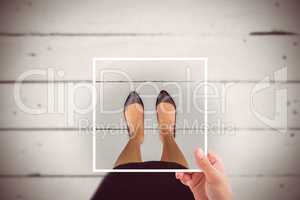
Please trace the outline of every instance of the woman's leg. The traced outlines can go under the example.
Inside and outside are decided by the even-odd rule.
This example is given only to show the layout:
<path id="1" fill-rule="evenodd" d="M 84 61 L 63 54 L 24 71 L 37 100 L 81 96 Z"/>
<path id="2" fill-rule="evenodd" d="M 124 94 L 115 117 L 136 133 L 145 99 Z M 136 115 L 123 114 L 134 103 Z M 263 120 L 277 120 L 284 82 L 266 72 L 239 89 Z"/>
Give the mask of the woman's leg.
<path id="1" fill-rule="evenodd" d="M 176 119 L 176 110 L 175 106 L 168 102 L 163 102 L 158 104 L 156 108 L 157 110 L 158 119 L 160 131 L 160 137 L 163 144 L 163 149 L 161 159 L 161 161 L 175 162 L 180 164 L 188 168 L 188 164 L 184 156 L 179 147 L 176 143 L 175 138 L 174 136 Z"/>
<path id="2" fill-rule="evenodd" d="M 115 163 L 114 167 L 118 166 L 119 165 L 134 162 L 142 162 L 141 152 L 140 147 L 143 142 L 144 136 L 144 113 L 142 105 L 141 105 L 137 103 L 134 103 L 127 106 L 126 105 L 125 112 L 125 116 L 129 131 L 129 134 L 130 138 L 128 142 L 120 154 Z"/>
<path id="3" fill-rule="evenodd" d="M 188 168 L 188 164 L 182 152 L 176 142 L 174 137 L 173 136 L 171 137 L 160 137 L 162 138 L 163 148 L 161 159 L 161 161 L 175 162 L 180 164 Z"/>
<path id="4" fill-rule="evenodd" d="M 142 162 L 141 151 L 140 149 L 141 143 L 137 140 L 133 138 L 134 139 L 129 139 L 128 143 L 126 145 L 120 154 L 114 166 L 115 167 L 119 165 L 134 162 Z"/>

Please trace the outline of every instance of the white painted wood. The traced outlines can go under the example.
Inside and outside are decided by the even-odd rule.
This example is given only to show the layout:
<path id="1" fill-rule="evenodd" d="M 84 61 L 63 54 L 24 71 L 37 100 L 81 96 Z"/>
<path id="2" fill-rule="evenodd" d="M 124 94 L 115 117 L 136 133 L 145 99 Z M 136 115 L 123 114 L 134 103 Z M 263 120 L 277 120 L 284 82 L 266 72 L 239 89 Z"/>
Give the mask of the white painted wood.
<path id="1" fill-rule="evenodd" d="M 296 82 L 300 80 L 299 36 L 283 37 L 250 37 L 249 32 L 280 30 L 299 33 L 299 3 L 295 0 L 276 2 L 271 0 L 239 1 L 235 0 L 206 2 L 202 1 L 133 1 L 129 2 L 117 1 L 41 1 L 34 0 L 21 2 L 7 1 L 0 4 L 0 51 L 1 81 L 16 80 L 22 73 L 32 69 L 46 70 L 50 68 L 64 71 L 64 76 L 60 78 L 55 70 L 56 80 L 91 80 L 91 61 L 93 57 L 155 57 L 160 56 L 189 57 L 209 57 L 209 80 L 244 81 L 259 81 L 284 66 L 288 66 L 288 80 Z M 219 153 L 224 160 L 237 199 L 299 199 L 299 181 L 298 176 L 300 164 L 297 158 L 299 150 L 299 132 L 290 132 L 286 134 L 280 134 L 274 131 L 242 131 L 232 135 L 214 136 L 209 137 L 209 148 Z M 91 136 L 70 131 L 51 131 L 35 132 L 23 131 L 0 131 L 0 174 L 5 175 L 41 173 L 42 174 L 92 174 Z M 47 178 L 0 178 L 0 199 L 88 199 L 96 188 L 101 178 Z M 15 104 L 12 85 L 1 83 L 0 120 L 0 128 L 76 128 L 80 119 L 91 119 L 91 113 L 84 115 L 67 113 L 65 109 L 75 110 L 70 99 L 63 99 L 65 107 L 54 98 L 55 109 L 46 114 L 30 115 L 20 110 Z M 224 114 L 216 113 L 226 123 L 232 123 L 238 127 L 247 128 L 270 128 L 255 118 L 249 107 L 249 93 L 255 84 L 235 84 L 228 90 L 228 111 Z M 125 65 L 104 67 L 111 69 L 120 69 L 130 74 L 135 81 L 156 80 L 184 81 L 181 64 L 167 65 L 151 68 L 136 64 L 129 67 Z M 25 103 L 35 108 L 43 108 L 51 102 L 47 96 L 47 84 L 29 84 L 24 86 L 22 97 Z M 299 84 L 289 84 L 288 122 L 290 127 L 299 127 Z M 109 107 L 121 106 L 129 91 L 121 83 L 110 83 L 113 91 L 109 93 L 120 98 L 110 98 Z M 259 111 L 270 114 L 274 105 L 272 91 L 268 90 L 265 96 L 258 96 L 255 102 Z M 91 98 L 89 91 L 81 88 L 74 98 L 75 102 L 82 107 L 89 105 Z M 147 150 L 159 138 L 148 136 L 143 155 L 150 159 L 158 158 L 160 147 L 151 152 Z M 185 151 L 199 142 L 195 139 L 188 141 L 178 131 L 178 142 Z M 184 117 L 190 120 L 199 118 L 198 113 L 193 112 L 189 115 L 184 112 L 178 114 L 179 128 L 183 128 L 181 122 Z M 106 116 L 99 115 L 102 123 L 120 122 L 120 114 Z M 202 75 L 202 69 L 193 67 L 191 80 L 198 80 Z M 32 76 L 28 80 L 47 80 L 47 76 Z M 107 148 L 107 140 L 96 140 L 101 148 Z M 117 76 L 110 76 L 106 81 L 119 81 L 125 79 Z M 126 141 L 126 131 L 121 131 L 120 145 Z M 121 147 L 116 145 L 111 151 L 111 155 L 117 155 Z M 147 108 L 153 108 L 153 99 L 145 100 Z M 107 155 L 99 158 L 108 163 L 113 160 Z M 142 94 L 152 94 L 152 90 L 148 88 Z M 154 114 L 145 117 L 154 121 Z M 57 114 L 58 105 L 64 110 Z M 216 120 L 215 116 L 211 115 L 209 120 Z M 14 33 L 20 33 L 21 37 L 15 37 Z M 187 160 L 193 160 L 190 153 Z M 215 102 L 211 101 L 211 106 L 216 106 Z M 72 35 L 78 37 L 59 37 Z M 177 92 L 173 89 L 168 89 L 173 93 Z M 116 139 L 109 137 L 110 142 Z M 254 177 L 261 174 L 265 177 Z M 159 88 L 165 87 L 160 84 Z"/>
<path id="2" fill-rule="evenodd" d="M 29 2 L 22 2 L 6 1 L 1 7 L 1 32 L 26 32 L 59 33 L 63 32 L 72 33 L 115 33 L 119 34 L 126 33 L 164 33 L 187 34 L 198 34 L 205 35 L 216 34 L 227 35 L 248 34 L 253 31 L 260 31 L 283 30 L 299 32 L 298 9 L 299 3 L 295 0 L 281 1 L 277 3 L 271 0 L 240 1 L 236 0 L 224 1 L 226 0 L 216 0 L 208 2 L 204 1 L 194 1 L 190 0 L 186 1 L 179 0 L 173 1 L 170 0 L 162 2 L 158 1 L 138 1 L 136 0 L 125 2 L 119 0 L 111 1 L 98 1 L 94 0 L 88 1 L 42 1 L 34 0 Z"/>
<path id="3" fill-rule="evenodd" d="M 299 50 L 299 37 L 258 37 L 238 36 L 234 37 L 214 36 L 188 37 L 178 36 L 174 37 L 0 37 L 0 59 L 1 69 L 0 80 L 16 80 L 22 73 L 32 69 L 36 69 L 47 70 L 49 67 L 55 69 L 55 80 L 92 80 L 92 57 L 208 57 L 208 76 L 209 80 L 236 80 L 259 81 L 272 74 L 276 71 L 286 66 L 288 67 L 288 80 L 300 80 L 299 65 L 300 61 Z M 135 80 L 147 81 L 152 80 L 170 80 L 174 81 L 187 80 L 183 74 L 183 66 L 178 63 L 171 67 L 164 66 L 154 66 L 147 68 L 138 64 L 130 66 L 124 65 L 109 65 L 109 69 L 120 69 L 126 72 Z M 204 68 L 193 69 L 191 79 L 194 80 L 199 80 Z M 47 76 L 36 75 L 26 78 L 30 80 L 49 80 Z M 124 80 L 124 77 L 114 76 L 105 80 Z M 64 76 L 60 77 L 58 74 L 59 69 L 64 71 Z M 99 70 L 108 68 L 99 66 Z"/>
<path id="4" fill-rule="evenodd" d="M 230 181 L 231 182 L 235 198 L 236 199 L 250 199 L 248 200 L 255 199 L 261 200 L 282 199 L 295 199 L 295 200 L 299 198 L 299 190 L 296 188 L 299 188 L 299 179 L 297 178 L 259 178 L 252 178 L 254 177 L 246 178 L 242 178 L 236 177 L 238 178 L 231 178 Z"/>
<path id="5" fill-rule="evenodd" d="M 0 170 L 0 174 L 37 174 L 62 175 L 92 174 L 92 135 L 86 132 L 58 131 L 2 131 L 0 135 L 0 159 L 1 163 Z M 275 131 L 239 131 L 237 132 L 227 132 L 222 134 L 209 136 L 208 141 L 209 149 L 219 154 L 224 161 L 227 173 L 232 176 L 240 175 L 247 176 L 261 175 L 270 176 L 298 175 L 300 164 L 298 157 L 300 139 L 299 131 L 291 132 L 287 134 L 281 134 Z M 123 146 L 127 138 L 127 131 L 99 132 L 96 142 L 97 152 L 97 167 L 112 165 Z M 194 131 L 187 132 L 177 131 L 177 140 L 179 145 L 182 149 L 191 167 L 194 167 L 193 151 L 196 146 L 202 146 L 201 135 L 193 135 Z M 157 160 L 160 158 L 161 146 L 157 132 L 146 131 L 146 136 L 145 143 L 142 147 L 142 153 L 145 160 Z M 101 137 L 105 134 L 105 138 Z"/>
<path id="6" fill-rule="evenodd" d="M 92 120 L 92 96 L 90 87 L 92 83 L 87 83 L 83 85 L 80 83 L 57 83 L 53 85 L 54 91 L 48 88 L 50 84 L 33 84 L 17 84 L 20 88 L 20 101 L 15 99 L 14 91 L 17 85 L 11 84 L 0 84 L 0 91 L 3 95 L 0 105 L 1 116 L 0 119 L 0 128 L 74 128 L 91 126 Z M 284 102 L 288 112 L 288 119 L 287 123 L 289 128 L 295 128 L 300 127 L 298 123 L 300 119 L 299 111 L 300 105 L 299 88 L 299 84 L 291 84 L 273 85 L 259 93 L 255 93 L 253 100 L 253 107 L 251 107 L 251 94 L 256 83 L 239 83 L 229 84 L 211 83 L 208 92 L 216 96 L 210 95 L 208 100 L 210 113 L 209 120 L 210 127 L 216 127 L 257 128 L 283 128 L 286 126 L 281 123 L 282 119 L 271 124 L 261 117 L 273 118 L 276 110 L 278 117 L 283 116 L 283 112 L 275 108 L 276 103 L 281 99 L 275 96 L 279 89 L 287 89 L 288 102 Z M 177 128 L 194 129 L 202 129 L 204 114 L 202 111 L 203 107 L 203 98 L 198 98 L 194 101 L 196 95 L 200 95 L 202 90 L 198 88 L 199 83 L 135 83 L 131 86 L 140 93 L 145 105 L 145 128 L 157 128 L 157 123 L 155 111 L 155 102 L 158 94 L 161 89 L 166 89 L 175 99 L 177 106 Z M 127 128 L 123 118 L 123 104 L 130 91 L 130 84 L 126 83 L 98 83 L 99 95 L 104 98 L 98 98 L 97 105 L 97 127 L 101 129 L 114 128 Z M 63 88 L 65 92 L 58 96 L 58 91 Z M 103 109 L 100 108 L 103 103 Z M 103 94 L 99 93 L 103 90 Z"/>
<path id="7" fill-rule="evenodd" d="M 97 188 L 102 178 L 94 177 L 89 178 L 17 178 L 0 178 L 0 199 L 12 200 L 17 198 L 37 200 L 67 199 L 65 200 L 74 199 L 89 199 Z M 300 182 L 298 178 L 272 177 L 262 177 L 258 178 L 254 177 L 231 177 L 230 180 L 232 186 L 235 199 L 252 200 L 252 199 L 263 200 L 279 200 L 283 199 L 296 200 L 300 197 L 299 189 Z"/>
<path id="8" fill-rule="evenodd" d="M 1 127 L 9 127 L 13 128 L 22 127 L 65 127 L 66 122 L 65 121 L 66 118 L 64 112 L 60 115 L 57 111 L 55 112 L 59 114 L 51 113 L 47 113 L 48 105 L 47 84 L 37 84 L 23 85 L 24 87 L 20 89 L 20 101 L 15 99 L 14 90 L 14 84 L 0 84 L 1 92 L 3 98 L 0 103 L 1 107 Z M 35 112 L 31 110 L 37 110 L 46 109 L 47 114 L 28 114 Z M 21 104 L 15 102 L 22 102 L 27 109 L 27 110 L 23 108 Z M 49 95 L 49 99 L 51 99 L 51 95 Z"/>
<path id="9" fill-rule="evenodd" d="M 81 134 L 77 132 L 49 131 L 35 131 L 37 132 L 23 131 L 12 132 L 1 132 L 1 144 L 0 146 L 1 150 L 0 154 L 3 161 L 1 165 L 1 174 L 33 174 L 37 173 L 50 174 L 63 174 L 92 173 L 92 139 L 91 134 Z"/>

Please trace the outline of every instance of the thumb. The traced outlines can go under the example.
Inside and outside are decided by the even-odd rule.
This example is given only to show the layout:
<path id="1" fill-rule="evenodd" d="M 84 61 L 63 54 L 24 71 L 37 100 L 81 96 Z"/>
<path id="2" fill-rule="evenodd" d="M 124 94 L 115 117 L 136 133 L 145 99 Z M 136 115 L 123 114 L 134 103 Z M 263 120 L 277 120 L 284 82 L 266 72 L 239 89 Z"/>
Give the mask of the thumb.
<path id="1" fill-rule="evenodd" d="M 216 170 L 212 165 L 206 156 L 205 156 L 203 151 L 199 148 L 197 148 L 195 152 L 195 156 L 196 162 L 198 166 L 204 173 L 208 181 L 213 180 L 215 179 L 217 175 L 217 171 Z"/>

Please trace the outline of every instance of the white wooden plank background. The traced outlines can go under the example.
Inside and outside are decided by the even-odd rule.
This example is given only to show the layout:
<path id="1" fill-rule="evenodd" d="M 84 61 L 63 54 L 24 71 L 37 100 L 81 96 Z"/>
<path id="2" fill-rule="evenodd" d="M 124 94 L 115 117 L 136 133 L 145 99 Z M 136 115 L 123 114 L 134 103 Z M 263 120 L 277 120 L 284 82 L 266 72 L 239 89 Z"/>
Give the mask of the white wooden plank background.
<path id="1" fill-rule="evenodd" d="M 3 24 L 0 30 L 3 32 L 22 33 L 29 33 L 33 32 L 42 33 L 105 33 L 114 33 L 118 35 L 129 33 L 135 34 L 142 33 L 150 34 L 155 33 L 178 34 L 199 34 L 203 35 L 212 34 L 227 35 L 246 34 L 257 31 L 285 30 L 297 32 L 300 31 L 298 18 L 299 2 L 296 0 L 279 1 L 265 0 L 246 1 L 232 0 L 228 1 L 220 0 L 215 0 L 210 3 L 203 1 L 196 1 L 190 0 L 186 1 L 174 0 L 170 0 L 162 2 L 158 1 L 149 2 L 144 0 L 143 1 L 133 0 L 125 2 L 117 0 L 113 1 L 103 0 L 100 2 L 95 0 L 91 0 L 83 2 L 78 0 L 76 1 L 46 1 L 31 0 L 33 1 L 13 2 L 6 2 L 1 8 L 1 24 Z"/>
<path id="2" fill-rule="evenodd" d="M 42 69 L 53 68 L 57 70 L 62 70 L 66 73 L 63 78 L 56 75 L 55 79 L 74 80 L 92 80 L 91 59 L 94 57 L 198 57 L 208 57 L 209 72 L 208 75 L 209 80 L 219 80 L 259 81 L 271 73 L 286 66 L 288 67 L 288 80 L 295 81 L 300 80 L 299 65 L 300 59 L 299 55 L 300 49 L 300 45 L 299 36 L 283 37 L 276 36 L 262 37 L 254 37 L 238 35 L 234 37 L 216 36 L 186 37 L 182 36 L 172 37 L 69 37 L 0 37 L 0 45 L 1 53 L 0 55 L 2 71 L 0 75 L 0 80 L 16 80 L 20 74 L 30 69 Z M 140 80 L 161 80 L 159 75 L 155 76 L 145 72 L 145 75 L 139 76 Z M 182 79 L 182 74 L 174 71 L 169 79 L 175 81 Z M 47 80 L 47 77 L 33 77 L 28 80 L 37 79 Z M 132 70 L 131 74 L 136 74 L 140 70 Z M 247 68 L 247 73 L 243 70 Z"/>
<path id="3" fill-rule="evenodd" d="M 87 132 L 67 131 L 2 131 L 1 134 L 0 168 L 0 174 L 19 174 L 23 175 L 34 174 L 74 175 L 79 174 L 92 174 L 92 135 Z M 213 135 L 209 137 L 209 148 L 222 156 L 229 174 L 237 176 L 260 176 L 258 175 L 277 176 L 290 175 L 294 174 L 299 175 L 300 162 L 297 158 L 297 152 L 299 152 L 299 131 L 290 131 L 286 134 L 279 133 L 276 131 L 238 131 L 234 133 L 229 132 L 218 135 Z M 124 145 L 124 140 L 127 136 L 126 131 L 112 131 L 110 136 L 106 131 L 99 131 L 97 140 L 97 152 L 107 157 L 118 153 L 121 147 L 117 147 Z M 177 131 L 178 138 L 180 146 L 185 150 L 185 153 L 191 164 L 193 164 L 192 153 L 186 150 L 194 151 L 196 143 L 185 143 L 185 137 L 188 142 L 190 135 L 194 131 L 186 132 L 184 136 L 182 131 Z M 158 159 L 161 151 L 159 137 L 156 131 L 156 135 L 149 135 L 148 139 L 155 141 L 157 149 L 155 150 L 156 159 Z M 104 145 L 105 140 L 110 141 L 110 147 L 104 146 L 105 150 L 112 152 L 108 154 L 101 152 L 101 145 Z M 100 160 L 108 163 L 115 160 L 108 159 L 108 161 Z M 147 153 L 143 146 L 143 155 Z M 201 146 L 200 138 L 199 140 L 199 146 Z M 104 140 L 101 138 L 105 134 Z M 150 158 L 147 155 L 146 160 Z M 148 130 L 146 133 L 150 134 Z"/>
<path id="4" fill-rule="evenodd" d="M 210 120 L 218 118 L 234 124 L 238 129 L 235 135 L 226 134 L 209 138 L 209 147 L 220 154 L 224 161 L 237 199 L 299 199 L 299 174 L 300 164 L 297 158 L 300 146 L 299 135 L 299 93 L 300 73 L 299 38 L 300 26 L 299 17 L 300 3 L 296 0 L 277 1 L 269 0 L 240 1 L 236 0 L 189 1 L 98 1 L 94 0 L 84 1 L 48 1 L 1 1 L 0 12 L 0 90 L 1 94 L 0 109 L 0 199 L 89 199 L 102 178 L 102 174 L 92 174 L 91 157 L 91 135 L 78 131 L 78 119 L 91 119 L 91 113 L 84 115 L 71 115 L 71 123 L 66 125 L 67 112 L 32 115 L 24 113 L 17 107 L 13 97 L 13 83 L 22 73 L 32 69 L 46 70 L 50 68 L 64 71 L 64 76 L 60 77 L 56 74 L 55 85 L 90 83 L 92 73 L 90 60 L 94 57 L 147 57 L 152 56 L 197 57 L 208 57 L 209 70 L 208 77 L 210 81 L 225 83 L 235 82 L 228 92 L 228 110 L 225 114 L 211 115 Z M 281 134 L 257 120 L 249 108 L 249 94 L 255 83 L 285 66 L 289 68 L 287 82 L 280 86 L 288 88 L 288 133 Z M 42 108 L 48 104 L 47 92 L 48 81 L 46 76 L 32 76 L 27 79 L 28 83 L 22 85 L 22 98 L 26 104 L 35 108 Z M 137 81 L 182 81 L 182 72 L 175 66 L 177 70 L 172 70 L 172 76 L 165 77 L 167 66 L 158 74 L 151 71 L 157 69 L 143 68 L 143 74 L 139 66 L 132 66 L 128 73 Z M 120 106 L 128 92 L 122 77 L 108 77 L 106 85 L 110 88 L 122 88 L 122 98 L 112 99 L 108 107 Z M 258 109 L 264 113 L 270 113 L 273 108 L 273 96 L 274 92 L 273 87 L 263 96 L 258 96 L 255 102 Z M 74 99 L 81 106 L 87 106 L 90 101 L 90 94 L 87 89 L 79 90 Z M 121 116 L 115 115 L 98 115 L 101 122 L 116 122 Z M 178 117 L 190 120 L 198 118 L 197 112 L 186 115 L 183 111 Z M 197 76 L 192 76 L 193 81 L 198 80 L 199 69 L 193 69 Z M 151 90 L 144 88 L 142 94 L 153 94 Z M 128 65 L 116 67 L 128 72 Z M 147 99 L 146 106 L 151 109 L 151 99 Z M 177 141 L 186 149 L 189 144 L 180 143 L 180 136 Z M 210 107 L 216 106 L 215 102 L 210 101 Z M 64 99 L 65 105 L 69 105 L 69 99 Z M 159 88 L 164 88 L 163 83 L 158 83 Z M 106 95 L 116 95 L 115 90 Z M 122 135 L 126 137 L 126 131 L 121 130 Z M 174 94 L 174 89 L 166 87 Z M 59 79 L 66 83 L 57 83 Z M 147 117 L 153 121 L 153 115 Z M 110 69 L 116 68 L 111 64 Z M 97 133 L 104 134 L 105 130 Z"/>
<path id="5" fill-rule="evenodd" d="M 26 113 L 16 102 L 14 96 L 15 84 L 0 84 L 0 90 L 3 95 L 0 105 L 0 110 L 2 114 L 0 118 L 0 127 L 5 128 L 69 128 L 84 127 L 92 124 L 92 110 L 88 109 L 92 103 L 92 94 L 88 87 L 74 90 L 74 95 L 68 96 L 68 92 L 81 83 L 56 83 L 54 86 L 56 92 L 52 93 L 47 84 L 28 83 L 20 85 L 20 94 L 23 104 L 32 109 L 48 109 L 48 92 L 53 96 L 54 102 L 53 111 L 40 114 L 34 114 Z M 243 83 L 239 82 L 231 83 L 217 83 L 212 83 L 219 94 L 217 100 L 213 97 L 209 98 L 209 109 L 217 112 L 208 115 L 211 124 L 219 120 L 223 122 L 225 126 L 233 126 L 239 128 L 270 128 L 269 126 L 255 116 L 254 111 L 266 116 L 272 117 L 275 105 L 275 95 L 276 89 L 287 88 L 288 128 L 299 128 L 300 115 L 298 112 L 300 107 L 299 84 L 292 83 L 278 84 L 270 85 L 270 88 L 254 96 L 254 110 L 250 107 L 251 99 L 251 92 L 253 88 L 257 83 Z M 170 82 L 160 83 L 134 83 L 133 86 L 140 92 L 144 102 L 147 113 L 145 114 L 146 124 L 146 128 L 156 128 L 156 116 L 154 112 L 156 97 L 160 89 L 166 89 L 174 96 L 177 104 L 178 112 L 177 128 L 184 128 L 188 129 L 195 128 L 201 128 L 200 124 L 195 127 L 190 126 L 196 121 L 203 122 L 204 113 L 195 109 L 198 106 L 203 109 L 203 101 L 199 100 L 194 104 L 192 95 L 199 83 L 168 83 Z M 125 100 L 131 90 L 129 83 L 98 83 L 97 88 L 103 92 L 103 99 L 98 98 L 97 111 L 97 126 L 102 129 L 111 128 L 116 128 L 127 129 L 123 117 L 122 108 Z M 65 90 L 63 98 L 58 98 L 57 88 L 63 86 Z M 227 84 L 228 87 L 225 97 L 222 93 Z M 58 109 L 58 103 L 64 107 L 61 113 Z M 272 128 L 284 128 L 280 124 L 276 124 Z M 100 106 L 102 102 L 105 113 L 100 111 Z M 77 113 L 84 109 L 88 110 L 83 113 Z M 109 111 L 118 111 L 113 113 L 107 113 Z M 89 125 L 84 121 L 89 120 Z M 198 90 L 197 95 L 202 91 Z M 224 114 L 221 109 L 225 109 Z M 225 106 L 222 104 L 224 99 Z"/>

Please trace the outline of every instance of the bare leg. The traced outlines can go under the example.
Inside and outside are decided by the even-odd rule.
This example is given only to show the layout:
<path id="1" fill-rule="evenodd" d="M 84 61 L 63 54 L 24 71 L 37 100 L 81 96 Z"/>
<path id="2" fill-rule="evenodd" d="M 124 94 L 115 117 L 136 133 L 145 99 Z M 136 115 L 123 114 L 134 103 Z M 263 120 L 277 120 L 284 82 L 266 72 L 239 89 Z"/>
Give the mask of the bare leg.
<path id="1" fill-rule="evenodd" d="M 114 166 L 116 167 L 117 166 L 123 164 L 134 162 L 142 162 L 141 152 L 140 148 L 141 144 L 137 139 L 133 138 L 134 139 L 130 139 L 122 151 L 117 160 Z"/>
<path id="2" fill-rule="evenodd" d="M 114 167 L 118 166 L 119 165 L 134 162 L 142 162 L 141 152 L 140 147 L 143 142 L 144 136 L 144 121 L 143 110 L 142 106 L 136 103 L 129 105 L 126 108 L 125 116 L 127 121 L 127 126 L 128 124 L 130 138 L 128 142 L 120 154 L 115 163 Z"/>
<path id="3" fill-rule="evenodd" d="M 175 162 L 180 164 L 188 168 L 188 164 L 184 156 L 179 147 L 176 143 L 174 136 L 174 125 L 176 120 L 175 117 L 175 108 L 172 104 L 162 102 L 164 103 L 160 103 L 157 107 L 158 119 L 160 127 L 160 137 L 163 144 L 163 149 L 161 159 L 161 161 Z"/>
<path id="4" fill-rule="evenodd" d="M 161 159 L 161 161 L 175 162 L 180 164 L 188 168 L 188 164 L 182 152 L 179 147 L 176 143 L 175 139 L 172 135 L 172 137 L 160 137 L 162 138 L 163 148 Z"/>

